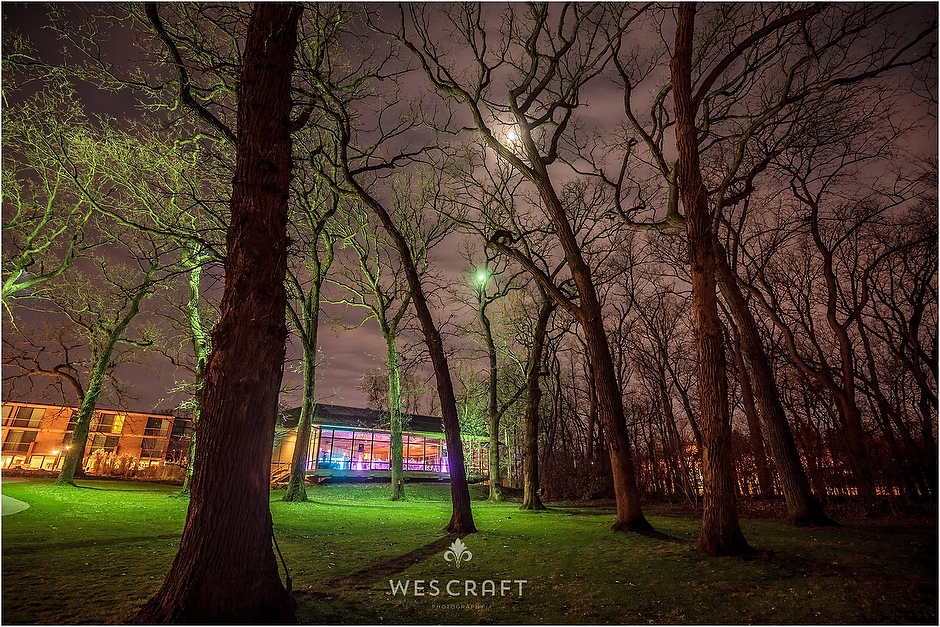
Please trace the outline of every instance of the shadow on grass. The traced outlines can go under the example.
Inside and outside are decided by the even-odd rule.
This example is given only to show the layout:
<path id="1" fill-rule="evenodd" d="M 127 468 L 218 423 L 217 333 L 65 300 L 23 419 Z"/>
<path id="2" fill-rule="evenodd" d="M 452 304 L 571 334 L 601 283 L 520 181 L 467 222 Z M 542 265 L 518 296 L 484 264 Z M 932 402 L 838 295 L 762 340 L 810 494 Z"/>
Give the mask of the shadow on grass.
<path id="1" fill-rule="evenodd" d="M 151 485 L 141 482 L 141 487 L 129 487 L 125 488 L 111 487 L 102 487 L 87 485 L 81 485 L 77 483 L 71 484 L 64 484 L 54 483 L 53 487 L 74 488 L 82 490 L 114 492 L 122 492 L 141 493 L 153 491 Z M 120 479 L 127 482 L 133 481 L 133 479 Z M 99 479 L 86 479 L 93 481 L 99 481 Z"/>
<path id="2" fill-rule="evenodd" d="M 126 544 L 143 544 L 158 541 L 180 539 L 181 533 L 108 539 L 60 542 L 50 542 L 39 545 L 33 544 L 12 545 L 4 550 L 27 550 L 31 553 L 42 553 L 63 550 L 121 545 Z"/>
<path id="3" fill-rule="evenodd" d="M 690 539 L 679 538 L 657 530 L 651 529 L 652 530 L 641 531 L 637 532 L 638 534 L 652 539 L 684 545 L 691 545 L 695 541 Z"/>
<path id="4" fill-rule="evenodd" d="M 825 562 L 781 552 L 765 550 L 754 550 L 749 553 L 736 557 L 742 560 L 767 564 L 785 569 L 794 573 L 806 576 L 838 578 L 851 581 L 885 582 L 894 581 L 894 576 L 879 569 L 856 563 L 847 564 L 842 562 Z"/>
<path id="5" fill-rule="evenodd" d="M 401 555 L 381 563 L 370 565 L 345 576 L 328 580 L 318 585 L 295 589 L 293 594 L 308 595 L 316 597 L 340 589 L 346 590 L 353 589 L 365 589 L 389 577 L 425 560 L 442 551 L 453 542 L 453 536 L 448 535 Z"/>
<path id="6" fill-rule="evenodd" d="M 387 504 L 372 504 L 358 503 L 346 501 L 337 501 L 333 502 L 309 499 L 305 503 L 318 505 L 319 506 L 340 508 L 343 509 L 349 508 L 372 509 L 389 509 L 391 504 L 395 502 L 389 500 Z M 285 502 L 281 499 L 276 499 L 271 502 Z M 397 503 L 405 503 L 400 501 Z"/>

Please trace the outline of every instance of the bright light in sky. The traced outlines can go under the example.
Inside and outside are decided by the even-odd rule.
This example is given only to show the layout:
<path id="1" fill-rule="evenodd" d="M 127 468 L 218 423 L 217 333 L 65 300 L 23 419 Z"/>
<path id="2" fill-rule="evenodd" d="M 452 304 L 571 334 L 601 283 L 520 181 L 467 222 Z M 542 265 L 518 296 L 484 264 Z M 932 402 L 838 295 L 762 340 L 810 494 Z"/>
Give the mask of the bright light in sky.
<path id="1" fill-rule="evenodd" d="M 482 285 L 486 283 L 488 279 L 488 273 L 484 270 L 479 270 L 476 275 L 476 279 L 478 283 Z"/>
<path id="2" fill-rule="evenodd" d="M 515 144 L 518 139 L 518 135 L 515 130 L 511 129 L 506 133 L 506 138 L 507 142 L 511 144 Z"/>

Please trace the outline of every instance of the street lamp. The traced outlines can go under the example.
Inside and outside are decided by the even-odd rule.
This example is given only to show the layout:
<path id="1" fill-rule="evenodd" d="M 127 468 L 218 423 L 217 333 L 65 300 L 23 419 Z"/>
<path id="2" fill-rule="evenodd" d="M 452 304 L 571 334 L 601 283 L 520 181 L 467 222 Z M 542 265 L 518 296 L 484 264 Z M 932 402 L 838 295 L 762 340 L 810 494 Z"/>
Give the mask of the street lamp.
<path id="1" fill-rule="evenodd" d="M 476 272 L 475 278 L 477 283 L 481 288 L 485 285 L 489 278 L 489 273 L 485 269 L 481 269 Z"/>

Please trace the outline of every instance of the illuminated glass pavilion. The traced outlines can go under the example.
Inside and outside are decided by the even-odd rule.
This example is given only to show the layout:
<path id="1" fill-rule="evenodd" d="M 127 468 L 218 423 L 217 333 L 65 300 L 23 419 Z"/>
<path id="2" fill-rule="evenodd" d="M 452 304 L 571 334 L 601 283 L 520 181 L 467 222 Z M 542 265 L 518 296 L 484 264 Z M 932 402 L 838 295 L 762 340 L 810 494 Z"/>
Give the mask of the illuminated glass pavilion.
<path id="1" fill-rule="evenodd" d="M 390 430 L 388 413 L 376 410 L 324 404 L 316 404 L 307 460 L 307 474 L 312 476 L 368 480 L 390 478 Z M 403 468 L 407 479 L 445 479 L 450 477 L 441 417 L 412 415 L 403 417 Z M 300 414 L 300 407 L 281 413 L 277 429 L 273 459 L 273 471 L 289 468 L 296 441 L 296 430 Z M 462 435 L 468 475 L 484 475 L 487 471 L 487 457 L 484 438 Z"/>

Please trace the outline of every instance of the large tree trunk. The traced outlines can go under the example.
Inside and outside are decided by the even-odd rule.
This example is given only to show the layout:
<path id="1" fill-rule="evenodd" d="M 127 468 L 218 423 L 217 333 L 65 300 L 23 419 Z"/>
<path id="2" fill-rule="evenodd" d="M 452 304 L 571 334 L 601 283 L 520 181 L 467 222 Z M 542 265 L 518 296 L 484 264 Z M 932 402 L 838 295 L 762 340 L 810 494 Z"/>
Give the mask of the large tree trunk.
<path id="1" fill-rule="evenodd" d="M 729 413 L 725 351 L 717 303 L 714 248 L 712 232 L 713 222 L 699 165 L 698 138 L 692 94 L 691 70 L 695 12 L 695 4 L 680 4 L 677 10 L 676 48 L 670 65 L 675 105 L 678 184 L 685 213 L 692 287 L 692 310 L 698 361 L 698 381 L 700 397 L 704 507 L 702 527 L 696 546 L 703 551 L 715 555 L 733 555 L 751 550 L 740 529 L 736 501 L 735 474 L 731 454 L 731 430 Z"/>
<path id="2" fill-rule="evenodd" d="M 543 291 L 537 322 L 533 335 L 533 343 L 528 355 L 528 369 L 526 383 L 526 405 L 524 418 L 523 499 L 521 510 L 540 510 L 545 508 L 539 496 L 539 449 L 538 445 L 539 433 L 539 411 L 542 394 L 540 379 L 542 371 L 542 358 L 547 332 L 547 326 L 551 315 L 555 308 L 554 304 Z"/>
<path id="3" fill-rule="evenodd" d="M 104 374 L 96 375 L 97 367 L 91 376 L 86 394 L 82 399 L 71 440 L 66 447 L 66 453 L 63 459 L 59 474 L 56 480 L 56 485 L 75 485 L 74 480 L 75 476 L 84 476 L 82 465 L 87 444 L 88 436 L 98 397 L 100 393 Z"/>
<path id="4" fill-rule="evenodd" d="M 825 513 L 812 491 L 782 404 L 770 364 L 762 345 L 757 325 L 737 284 L 737 279 L 727 261 L 727 255 L 720 243 L 716 242 L 716 259 L 720 290 L 738 333 L 742 362 L 758 407 L 760 417 L 787 506 L 788 521 L 794 526 L 829 526 L 835 524 Z"/>
<path id="5" fill-rule="evenodd" d="M 598 407 L 598 412 L 610 458 L 616 502 L 617 519 L 613 527 L 614 531 L 650 531 L 652 527 L 643 514 L 640 502 L 640 496 L 635 474 L 631 445 L 627 431 L 620 388 L 614 375 L 615 370 L 606 335 L 604 331 L 598 306 L 595 315 L 587 321 L 591 324 L 582 324 L 594 368 Z"/>
<path id="6" fill-rule="evenodd" d="M 587 356 L 593 369 L 593 382 L 596 388 L 598 416 L 611 463 L 617 513 L 617 519 L 612 528 L 616 531 L 648 531 L 653 528 L 643 515 L 636 478 L 630 440 L 626 425 L 622 395 L 603 322 L 603 313 L 590 268 L 585 260 L 562 204 L 550 182 L 550 178 L 541 157 L 536 152 L 528 156 L 535 173 L 533 179 L 555 228 L 578 292 L 580 303 L 577 309 L 577 318 L 583 330 Z M 528 141 L 525 149 L 534 150 Z"/>
<path id="7" fill-rule="evenodd" d="M 287 199 L 291 174 L 291 76 L 301 6 L 296 4 L 259 3 L 254 6 L 248 28 L 238 90 L 237 154 L 227 244 L 226 279 L 219 324 L 212 336 L 213 350 L 208 366 L 189 510 L 178 553 L 162 586 L 134 618 L 137 623 L 279 623 L 295 621 L 292 600 L 280 580 L 272 544 L 269 480 L 279 388 L 284 362 L 286 296 L 285 292 Z"/>

